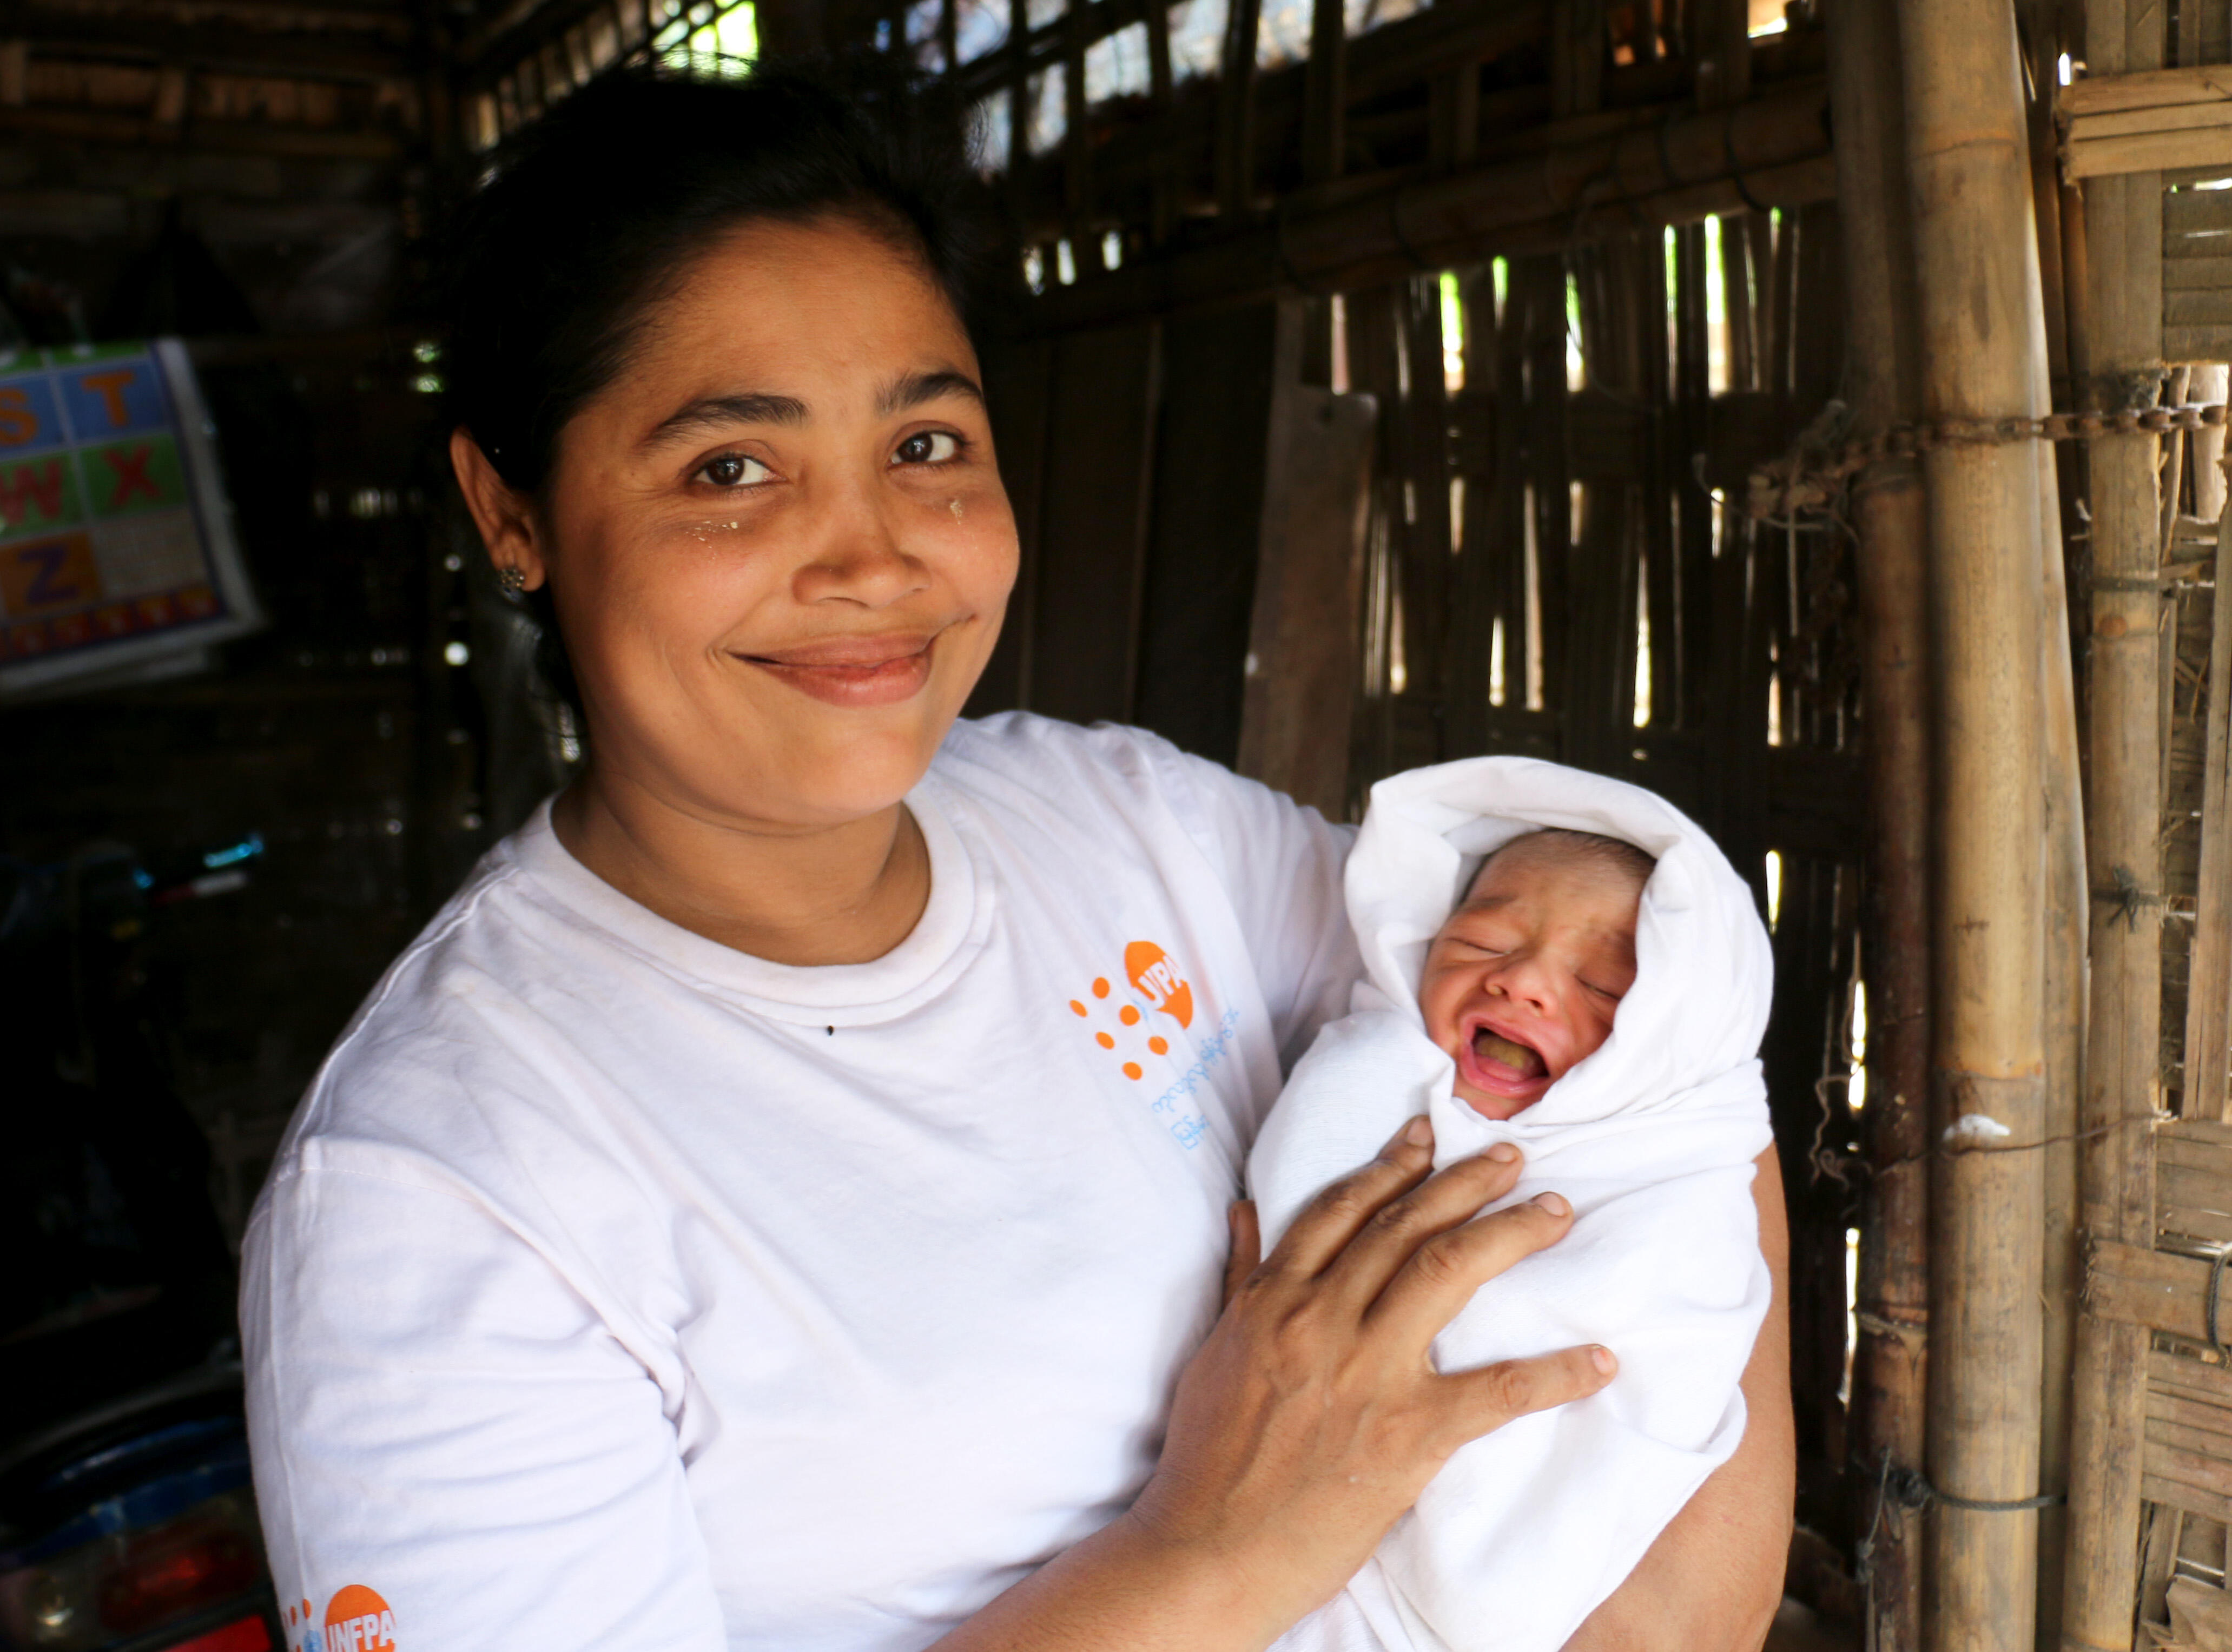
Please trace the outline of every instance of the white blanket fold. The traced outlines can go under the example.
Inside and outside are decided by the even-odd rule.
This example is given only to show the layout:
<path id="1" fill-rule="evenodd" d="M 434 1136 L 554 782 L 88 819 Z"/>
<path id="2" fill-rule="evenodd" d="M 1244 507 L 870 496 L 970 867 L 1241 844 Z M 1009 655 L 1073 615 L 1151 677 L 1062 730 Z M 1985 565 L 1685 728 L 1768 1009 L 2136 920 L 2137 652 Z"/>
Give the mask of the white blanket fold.
<path id="1" fill-rule="evenodd" d="M 1435 1344 L 1437 1368 L 1450 1371 L 1599 1341 L 1619 1356 L 1620 1374 L 1597 1396 L 1518 1421 L 1458 1450 L 1339 1600 L 1282 1637 L 1279 1652 L 1554 1652 L 1616 1587 L 1705 1478 L 1736 1449 L 1746 1416 L 1738 1383 L 1769 1300 L 1750 1186 L 1755 1158 L 1772 1141 L 1756 1053 L 1769 1009 L 1773 959 L 1750 891 L 1703 831 L 1655 794 L 1534 759 L 1483 757 L 1408 773 L 1379 783 L 1346 870 L 1346 901 L 1368 969 L 1346 1018 L 1328 1027 L 1297 1066 L 1251 1154 L 1248 1173 L 1268 1247 L 1325 1185 L 1365 1163 L 1413 1115 L 1432 1118 L 1437 1167 L 1512 1141 L 1528 1156 L 1524 1176 L 1504 1204 L 1555 1189 L 1578 1214 L 1569 1236 L 1485 1286 Z M 1453 1095 L 1453 1062 L 1427 1039 L 1416 998 L 1426 948 L 1489 852 L 1539 827 L 1564 827 L 1624 839 L 1658 857 L 1638 913 L 1637 976 L 1606 1043 L 1514 1120 L 1489 1121 Z"/>

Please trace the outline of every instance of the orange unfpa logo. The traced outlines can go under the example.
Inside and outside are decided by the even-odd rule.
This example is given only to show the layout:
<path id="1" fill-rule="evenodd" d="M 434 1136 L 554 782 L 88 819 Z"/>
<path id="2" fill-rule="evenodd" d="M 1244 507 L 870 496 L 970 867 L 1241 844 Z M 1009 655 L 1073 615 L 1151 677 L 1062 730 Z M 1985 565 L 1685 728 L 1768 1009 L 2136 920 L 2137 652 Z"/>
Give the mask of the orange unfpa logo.
<path id="1" fill-rule="evenodd" d="M 348 1585 L 333 1596 L 325 1614 L 323 1652 L 390 1652 L 397 1647 L 394 1615 L 382 1597 L 371 1589 L 361 1585 Z"/>
<path id="2" fill-rule="evenodd" d="M 1131 984 L 1152 1008 L 1172 1016 L 1182 1027 L 1190 1027 L 1194 1008 L 1191 987 L 1162 948 L 1151 942 L 1135 941 L 1126 945 L 1124 962 Z"/>

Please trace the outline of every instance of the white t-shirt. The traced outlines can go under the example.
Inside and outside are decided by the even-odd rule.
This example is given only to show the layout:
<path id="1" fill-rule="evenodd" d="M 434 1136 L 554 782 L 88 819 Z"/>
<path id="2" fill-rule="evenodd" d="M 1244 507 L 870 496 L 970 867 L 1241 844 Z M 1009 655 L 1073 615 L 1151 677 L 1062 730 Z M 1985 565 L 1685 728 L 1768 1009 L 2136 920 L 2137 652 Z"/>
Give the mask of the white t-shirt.
<path id="1" fill-rule="evenodd" d="M 1320 1023 L 1342 1012 L 1359 968 L 1339 891 L 1347 833 L 1266 789 L 1139 732 L 1008 716 L 957 727 L 909 803 L 929 845 L 932 894 L 914 933 L 874 963 L 801 969 L 755 960 L 671 925 L 596 878 L 560 845 L 544 813 L 494 852 L 379 986 L 299 1108 L 249 1229 L 242 1299 L 256 1490 L 291 1648 L 892 1650 L 922 1647 L 1124 1507 L 1152 1467 L 1175 1377 L 1215 1314 L 1229 1204 L 1256 1127 Z"/>

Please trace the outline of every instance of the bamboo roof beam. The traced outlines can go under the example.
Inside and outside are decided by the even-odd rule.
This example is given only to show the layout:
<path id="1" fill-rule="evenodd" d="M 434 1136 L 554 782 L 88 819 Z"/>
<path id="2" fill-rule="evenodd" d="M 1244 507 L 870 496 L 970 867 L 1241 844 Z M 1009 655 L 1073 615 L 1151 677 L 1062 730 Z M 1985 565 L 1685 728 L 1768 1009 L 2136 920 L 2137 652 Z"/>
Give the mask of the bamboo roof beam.
<path id="1" fill-rule="evenodd" d="M 1693 222 L 1753 204 L 1789 208 L 1833 198 L 1837 180 L 1826 131 L 1827 87 L 1817 80 L 1724 110 L 1671 116 L 1660 124 L 1625 128 L 1519 159 L 1495 160 L 1438 178 L 1403 178 L 1373 186 L 1362 180 L 1213 241 L 1133 263 L 1048 295 L 1034 309 L 1042 326 L 1061 330 L 1134 314 L 1216 308 L 1252 301 L 1278 293 L 1353 289 L 1496 254 L 1560 250 L 1589 233 Z"/>
<path id="2" fill-rule="evenodd" d="M 1939 716 L 1934 1123 L 1959 1147 L 1934 1166 L 1929 1476 L 1940 1491 L 1959 1499 L 2014 1504 L 2035 1496 L 2040 1459 L 2044 1118 L 2040 490 L 2033 444 L 1932 448 L 1926 455 Z M 1899 7 L 1922 327 L 1924 413 L 1930 421 L 2041 416 L 2034 352 L 2042 335 L 2026 124 L 2012 10 L 2006 0 L 1902 0 Z M 1933 1642 L 1972 1652 L 2030 1652 L 2035 1619 L 2036 1513 L 2020 1508 L 1981 1510 L 1942 1505 L 1932 1514 Z"/>

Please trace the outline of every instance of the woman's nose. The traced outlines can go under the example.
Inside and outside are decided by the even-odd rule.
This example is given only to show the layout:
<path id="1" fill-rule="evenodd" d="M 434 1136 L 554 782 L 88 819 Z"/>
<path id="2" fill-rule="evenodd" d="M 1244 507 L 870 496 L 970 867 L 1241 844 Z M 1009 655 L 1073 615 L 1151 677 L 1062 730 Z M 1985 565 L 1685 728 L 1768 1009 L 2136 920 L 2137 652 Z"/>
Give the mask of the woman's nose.
<path id="1" fill-rule="evenodd" d="M 801 603 L 848 602 L 873 609 L 886 607 L 925 587 L 930 581 L 925 564 L 905 549 L 881 512 L 871 509 L 848 512 L 830 525 L 831 530 L 816 553 L 800 567 L 794 581 L 794 593 Z"/>

